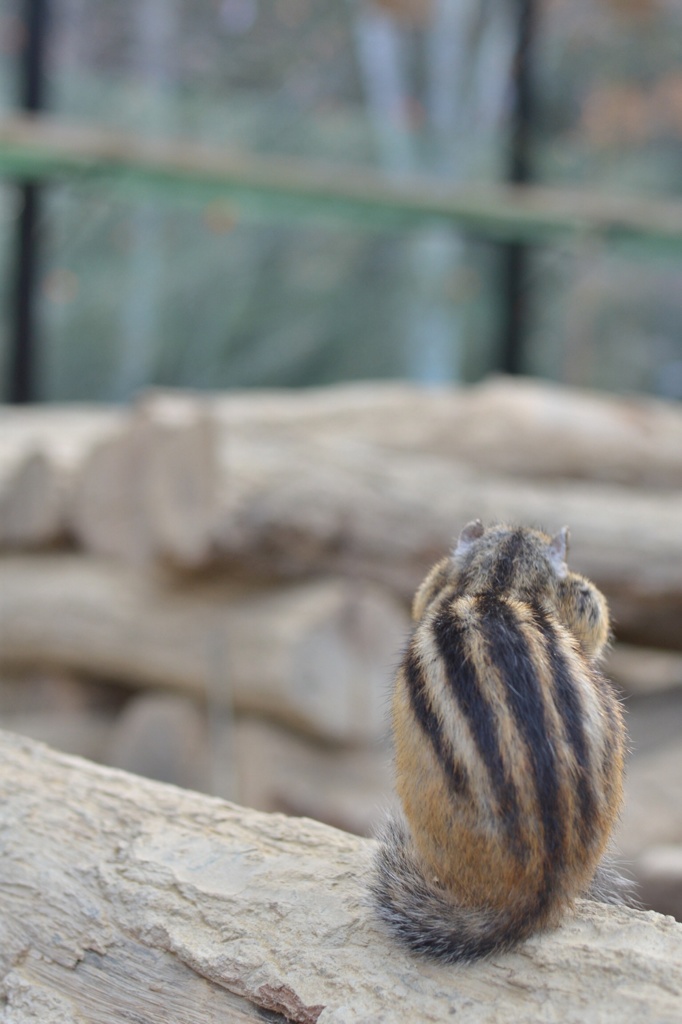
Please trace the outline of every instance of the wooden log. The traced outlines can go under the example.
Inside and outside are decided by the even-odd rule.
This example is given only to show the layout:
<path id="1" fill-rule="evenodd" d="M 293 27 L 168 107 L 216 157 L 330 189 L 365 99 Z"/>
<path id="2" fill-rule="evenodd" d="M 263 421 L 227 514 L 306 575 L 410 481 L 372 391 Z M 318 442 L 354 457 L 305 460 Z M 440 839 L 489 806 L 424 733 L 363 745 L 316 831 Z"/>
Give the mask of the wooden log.
<path id="1" fill-rule="evenodd" d="M 120 427 L 92 450 L 82 464 L 74 489 L 72 508 L 72 528 L 79 541 L 90 551 L 136 563 L 147 561 L 169 549 L 183 566 L 191 567 L 206 561 L 217 488 L 215 422 L 210 413 L 210 403 L 189 395 L 166 393 L 137 403 Z"/>
<path id="2" fill-rule="evenodd" d="M 641 647 L 625 644 L 616 644 L 607 654 L 606 673 L 627 695 L 642 696 L 652 695 L 682 688 L 682 654 L 677 651 L 660 650 L 655 648 Z"/>
<path id="3" fill-rule="evenodd" d="M 146 470 L 139 460 L 143 446 L 130 429 L 92 454 L 76 500 L 75 533 L 87 549 L 139 563 L 156 557 L 181 569 L 224 568 L 250 575 L 297 577 L 324 572 L 368 579 L 386 585 L 407 601 L 430 563 L 445 552 L 463 524 L 473 518 L 538 524 L 553 531 L 568 523 L 572 532 L 571 565 L 593 578 L 610 599 L 621 639 L 675 649 L 682 647 L 678 624 L 682 608 L 682 529 L 682 491 L 652 493 L 584 481 L 534 482 L 484 475 L 464 464 L 433 456 L 384 450 L 350 440 L 304 440 L 287 437 L 233 435 L 220 448 L 220 465 L 211 488 L 208 469 L 198 470 L 206 485 L 182 485 L 185 470 L 169 456 L 166 474 Z M 188 482 L 195 473 L 202 444 L 181 444 Z M 154 487 L 154 500 L 150 500 L 146 473 L 167 482 Z M 172 489 L 184 492 L 182 511 L 173 503 Z"/>
<path id="4" fill-rule="evenodd" d="M 351 454 L 379 447 L 375 460 L 387 464 L 390 472 L 400 472 L 400 453 L 442 457 L 441 474 L 463 463 L 496 477 L 520 476 L 531 479 L 581 479 L 646 488 L 679 489 L 682 485 L 682 413 L 676 405 L 650 399 L 627 399 L 571 390 L 528 381 L 497 380 L 469 389 L 426 389 L 403 384 L 361 384 L 297 391 L 249 392 L 210 397 L 169 392 L 151 392 L 132 410 L 117 436 L 106 439 L 84 464 L 74 502 L 75 531 L 89 550 L 134 560 L 165 553 L 187 567 L 211 559 L 210 530 L 216 516 L 218 493 L 232 488 L 233 476 L 254 454 L 258 466 L 259 440 L 263 446 L 280 444 L 279 462 L 312 443 L 312 460 L 326 459 L 329 446 Z M 402 473 L 416 472 L 414 460 L 403 463 Z M 341 472 L 353 472 L 348 458 Z"/>
<path id="5" fill-rule="evenodd" d="M 639 889 L 647 906 L 660 912 L 674 916 L 678 921 L 682 921 L 682 845 L 672 845 L 653 847 L 640 858 L 636 866 Z"/>
<path id="6" fill-rule="evenodd" d="M 445 550 L 462 524 L 472 518 L 538 523 L 554 530 L 567 523 L 573 532 L 572 565 L 593 577 L 610 598 L 621 638 L 663 647 L 682 648 L 678 625 L 682 607 L 682 530 L 682 490 L 673 488 L 682 473 L 681 414 L 666 404 L 586 397 L 525 383 L 517 387 L 500 384 L 434 398 L 428 406 L 419 390 L 388 387 L 373 399 L 367 388 L 330 390 L 295 399 L 270 396 L 258 401 L 240 397 L 211 401 L 194 396 L 150 395 L 118 434 L 93 451 L 85 463 L 74 498 L 74 532 L 86 549 L 139 563 L 159 558 L 185 570 L 216 565 L 266 575 L 303 575 L 322 571 L 361 576 L 389 585 L 407 599 L 430 562 Z M 511 471 L 537 480 L 509 479 Z M 416 428 L 421 416 L 430 426 Z M 620 486 L 626 480 L 642 489 Z"/>
<path id="7" fill-rule="evenodd" d="M 364 902 L 372 843 L 307 820 L 271 816 L 54 753 L 32 742 L 3 733 L 0 739 L 0 885 L 3 901 L 0 922 L 0 999 L 7 1021 L 49 1020 L 55 1024 L 116 1024 L 133 1018 L 155 1024 L 170 1020 L 198 1024 L 261 1020 L 268 1013 L 302 1024 L 398 1024 L 407 1020 L 434 1024 L 454 1015 L 463 1024 L 495 1020 L 499 1024 L 550 1018 L 576 1024 L 678 1020 L 682 1006 L 682 925 L 656 914 L 583 903 L 559 929 L 526 941 L 518 950 L 460 969 L 430 964 L 398 948 L 372 917 Z"/>
<path id="8" fill-rule="evenodd" d="M 174 585 L 169 577 L 147 575 L 125 565 L 74 556 L 13 556 L 0 561 L 0 665 L 16 666 L 47 665 L 79 671 L 87 675 L 137 685 L 171 687 L 233 705 L 238 710 L 261 712 L 316 735 L 340 742 L 360 742 L 383 734 L 385 727 L 385 696 L 391 669 L 407 630 L 405 610 L 389 595 L 362 581 L 322 580 L 260 590 L 217 584 Z"/>
<path id="9" fill-rule="evenodd" d="M 473 518 L 541 525 L 553 532 L 567 523 L 571 530 L 570 566 L 590 576 L 605 592 L 612 606 L 619 638 L 678 650 L 682 645 L 679 623 L 682 612 L 682 492 L 651 494 L 577 481 L 546 484 L 506 480 L 477 474 L 474 470 L 436 458 L 402 454 L 389 457 L 375 449 L 342 443 L 297 443 L 280 441 L 235 443 L 224 454 L 229 462 L 223 473 L 230 481 L 211 546 L 215 558 L 232 567 L 286 575 L 324 571 L 374 580 L 409 599 L 429 565 L 448 549 L 461 526 Z"/>
<path id="10" fill-rule="evenodd" d="M 45 547 L 64 539 L 67 529 L 67 470 L 56 465 L 41 451 L 35 450 L 23 454 L 5 464 L 0 473 L 0 549 L 25 549 Z"/>
<path id="11" fill-rule="evenodd" d="M 57 406 L 7 407 L 0 408 L 0 549 L 44 547 L 64 539 L 69 527 L 69 508 L 75 470 L 88 451 L 113 430 L 123 414 L 121 410 L 88 406 Z"/>
<path id="12" fill-rule="evenodd" d="M 584 479 L 644 488 L 678 489 L 682 487 L 682 410 L 679 404 L 645 396 L 622 396 L 565 387 L 533 379 L 498 377 L 468 388 L 430 388 L 402 383 L 361 383 L 322 388 L 227 393 L 215 397 L 215 414 L 229 435 L 287 436 L 300 439 L 345 438 L 397 451 L 429 454 L 463 462 L 496 475 L 546 479 Z"/>
<path id="13" fill-rule="evenodd" d="M 678 488 L 682 485 L 682 413 L 673 403 L 592 394 L 528 381 L 497 380 L 470 389 L 425 389 L 401 384 L 353 385 L 297 391 L 253 392 L 211 398 L 153 391 L 131 412 L 95 407 L 38 407 L 0 412 L 0 480 L 10 478 L 15 482 L 0 488 L 0 544 L 4 520 L 9 544 L 29 543 L 32 529 L 42 542 L 54 538 L 64 527 L 65 470 L 78 466 L 99 439 L 102 443 L 79 478 L 86 493 L 75 504 L 76 525 L 93 549 L 136 557 L 149 553 L 157 540 L 187 562 L 203 559 L 218 486 L 215 445 L 233 446 L 242 437 L 309 439 L 339 438 L 406 452 L 431 454 L 462 461 L 495 474 L 545 478 L 582 478 L 647 487 Z"/>
<path id="14" fill-rule="evenodd" d="M 223 747 L 230 752 L 233 780 L 232 788 L 228 791 L 211 788 L 211 792 L 260 810 L 313 818 L 346 831 L 361 835 L 371 835 L 376 825 L 378 808 L 392 804 L 392 760 L 388 741 L 349 748 L 324 745 L 310 738 L 296 734 L 262 717 L 238 715 L 228 727 Z M 221 736 L 214 731 L 215 745 L 219 754 Z"/>
<path id="15" fill-rule="evenodd" d="M 626 780 L 626 798 L 622 819 L 617 828 L 617 847 L 629 865 L 636 864 L 648 849 L 670 844 L 682 845 L 682 807 L 679 796 L 682 785 L 682 753 L 679 742 L 680 710 L 668 712 L 678 731 L 666 737 L 660 728 L 643 750 L 638 750 L 638 734 L 642 732 L 643 722 L 633 732 L 635 751 L 629 765 Z"/>

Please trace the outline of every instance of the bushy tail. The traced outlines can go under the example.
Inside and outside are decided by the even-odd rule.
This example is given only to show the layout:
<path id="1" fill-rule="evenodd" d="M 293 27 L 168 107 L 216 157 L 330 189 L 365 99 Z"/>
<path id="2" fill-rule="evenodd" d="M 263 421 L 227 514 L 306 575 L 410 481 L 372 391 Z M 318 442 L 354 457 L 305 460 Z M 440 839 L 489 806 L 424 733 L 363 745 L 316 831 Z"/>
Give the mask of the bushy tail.
<path id="1" fill-rule="evenodd" d="M 517 906 L 504 912 L 485 908 L 475 909 L 459 906 L 437 882 L 426 879 L 419 867 L 408 826 L 402 817 L 387 819 L 377 835 L 379 843 L 370 890 L 375 911 L 399 940 L 415 952 L 446 963 L 468 962 L 509 949 L 546 925 L 548 905 L 540 900 L 525 908 Z M 607 859 L 599 867 L 586 897 L 606 903 L 632 903 L 631 884 L 621 877 Z"/>
<path id="2" fill-rule="evenodd" d="M 408 827 L 403 818 L 388 818 L 378 833 L 379 847 L 375 858 L 374 875 L 370 889 L 375 910 L 397 938 L 415 952 L 449 963 L 467 962 L 510 948 L 533 930 L 530 920 L 520 923 L 517 915 L 493 910 L 464 908 L 454 903 L 447 892 L 434 881 L 426 879 L 419 868 Z"/>

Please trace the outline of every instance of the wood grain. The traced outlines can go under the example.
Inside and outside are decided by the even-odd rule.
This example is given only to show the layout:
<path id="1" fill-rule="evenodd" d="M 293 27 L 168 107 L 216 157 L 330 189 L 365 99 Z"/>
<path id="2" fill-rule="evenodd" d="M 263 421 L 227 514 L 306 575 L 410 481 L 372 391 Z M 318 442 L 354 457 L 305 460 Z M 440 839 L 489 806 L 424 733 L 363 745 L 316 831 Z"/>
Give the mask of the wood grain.
<path id="1" fill-rule="evenodd" d="M 466 968 L 444 968 L 417 959 L 397 948 L 376 923 L 363 902 L 373 843 L 310 821 L 257 813 L 217 800 L 93 765 L 8 734 L 0 734 L 0 1020 L 13 1024 L 45 1019 L 54 1024 L 122 1024 L 131 1020 L 205 1022 L 255 1020 L 263 1010 L 302 1024 L 398 1024 L 407 1020 L 435 1024 L 454 1015 L 462 1024 L 560 1021 L 577 1024 L 615 1020 L 628 1024 L 648 1020 L 671 1024 L 682 1014 L 682 926 L 656 914 L 582 904 L 576 915 L 555 931 L 529 940 L 518 950 Z"/>

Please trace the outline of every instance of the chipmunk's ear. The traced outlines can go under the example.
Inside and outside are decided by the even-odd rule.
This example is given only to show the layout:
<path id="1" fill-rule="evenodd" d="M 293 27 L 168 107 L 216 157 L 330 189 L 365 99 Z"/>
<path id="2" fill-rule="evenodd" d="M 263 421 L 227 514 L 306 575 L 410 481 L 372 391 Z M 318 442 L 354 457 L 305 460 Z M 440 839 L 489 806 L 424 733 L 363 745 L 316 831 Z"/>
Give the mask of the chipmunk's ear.
<path id="1" fill-rule="evenodd" d="M 465 554 L 474 542 L 482 536 L 485 532 L 484 527 L 480 519 L 477 519 L 470 522 L 463 528 L 453 551 L 453 557 L 459 557 Z"/>
<path id="2" fill-rule="evenodd" d="M 565 577 L 568 571 L 567 562 L 569 535 L 569 531 L 568 527 L 563 527 L 552 539 L 549 546 L 549 554 L 550 560 L 558 576 L 561 578 Z"/>

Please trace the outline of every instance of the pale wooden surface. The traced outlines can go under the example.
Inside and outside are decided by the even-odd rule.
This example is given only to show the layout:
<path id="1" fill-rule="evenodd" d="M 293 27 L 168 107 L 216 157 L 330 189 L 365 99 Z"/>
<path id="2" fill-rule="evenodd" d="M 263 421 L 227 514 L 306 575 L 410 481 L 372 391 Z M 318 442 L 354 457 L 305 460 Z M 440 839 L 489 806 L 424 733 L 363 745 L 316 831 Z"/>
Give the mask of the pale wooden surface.
<path id="1" fill-rule="evenodd" d="M 328 740 L 354 742 L 376 738 L 385 732 L 385 697 L 396 656 L 408 631 L 407 611 L 389 594 L 363 581 L 332 579 L 278 585 L 262 589 L 216 583 L 176 584 L 170 578 L 106 560 L 67 555 L 36 554 L 0 558 L 0 665 L 23 666 L 44 665 L 82 672 L 86 677 L 178 689 L 242 711 L 262 713 Z"/>
<path id="2" fill-rule="evenodd" d="M 628 695 L 644 696 L 658 694 L 667 691 L 682 688 L 682 653 L 677 651 L 661 650 L 624 644 L 616 644 L 607 654 L 605 673 L 613 681 Z"/>
<path id="3" fill-rule="evenodd" d="M 114 431 L 125 415 L 123 410 L 85 405 L 63 406 L 0 406 L 0 548 L 30 548 L 63 541 L 69 526 L 71 497 L 76 469 L 80 467 L 91 448 Z"/>
<path id="4" fill-rule="evenodd" d="M 189 569 L 210 559 L 209 542 L 219 480 L 217 453 L 218 446 L 217 425 L 212 413 L 210 400 L 187 393 L 177 392 L 160 394 L 154 402 L 143 397 L 129 410 L 121 429 L 111 432 L 81 460 L 80 470 L 74 482 L 71 509 L 72 530 L 83 546 L 98 553 L 137 562 L 150 560 L 168 550 L 172 551 L 177 562 Z"/>
<path id="5" fill-rule="evenodd" d="M 554 530 L 567 523 L 572 530 L 571 565 L 593 578 L 611 601 L 621 636 L 637 643 L 679 647 L 679 617 L 682 612 L 682 413 L 670 403 L 603 397 L 530 383 L 503 381 L 469 389 L 434 392 L 402 385 L 339 387 L 296 396 L 279 393 L 214 397 L 150 393 L 131 413 L 124 429 L 88 452 L 74 486 L 72 525 L 77 540 L 86 550 L 139 564 L 161 559 L 181 570 L 209 568 L 252 575 L 292 577 L 324 572 L 372 579 L 408 599 L 430 564 L 448 548 L 461 526 L 472 518 L 532 523 Z"/>
<path id="6" fill-rule="evenodd" d="M 604 592 L 612 606 L 622 639 L 665 647 L 680 647 L 679 619 L 682 612 L 682 491 L 650 492 L 582 481 L 528 481 L 497 477 L 433 456 L 382 452 L 368 446 L 276 439 L 232 443 L 224 476 L 230 481 L 213 532 L 212 548 L 216 563 L 253 572 L 292 575 L 323 571 L 353 575 L 381 583 L 408 599 L 431 564 L 448 550 L 462 525 L 473 518 L 540 525 L 553 532 L 567 524 L 571 529 L 570 567 L 588 574 Z"/>
<path id="7" fill-rule="evenodd" d="M 635 643 L 680 648 L 679 621 L 682 614 L 682 412 L 674 403 L 600 395 L 526 381 L 496 380 L 474 388 L 431 390 L 400 384 L 342 386 L 305 392 L 264 392 L 215 395 L 151 392 L 129 410 L 35 409 L 0 416 L 0 547 L 29 547 L 71 538 L 85 551 L 143 565 L 168 562 L 181 571 L 203 569 L 285 577 L 330 572 L 373 579 L 408 599 L 431 561 L 440 556 L 467 519 L 510 520 L 572 530 L 571 562 L 603 588 L 612 605 L 621 637 Z"/>
<path id="8" fill-rule="evenodd" d="M 572 388 L 524 377 L 495 377 L 468 387 L 427 387 L 401 382 L 366 382 L 296 390 L 278 389 L 218 393 L 210 398 L 218 421 L 231 433 L 285 436 L 302 439 L 345 438 L 392 450 L 432 455 L 459 460 L 496 475 L 551 479 L 584 479 L 629 486 L 674 489 L 682 487 L 682 411 L 679 404 L 642 395 L 625 397 L 601 392 Z M 154 390 L 148 396 L 150 410 L 168 393 Z"/>
<path id="9" fill-rule="evenodd" d="M 401 951 L 377 926 L 363 903 L 372 843 L 307 820 L 265 815 L 54 753 L 30 741 L 0 733 L 0 1020 L 5 1024 L 117 1024 L 136 1019 L 152 1024 L 170 1021 L 209 1024 L 258 1019 L 256 1007 L 308 1024 L 401 1024 L 406 1021 L 506 1024 L 544 1021 L 678 1024 L 682 1013 L 682 926 L 658 915 L 586 905 L 558 931 L 527 941 L 518 951 L 462 968 L 435 966 Z"/>
<path id="10" fill-rule="evenodd" d="M 40 454 L 52 488 L 58 487 L 60 473 L 69 508 L 60 508 L 60 530 L 68 512 L 83 543 L 113 554 L 153 554 L 156 542 L 187 565 L 211 558 L 206 546 L 219 492 L 230 488 L 231 447 L 248 441 L 335 442 L 342 451 L 374 449 L 392 465 L 395 453 L 415 454 L 447 460 L 441 466 L 464 464 L 493 478 L 595 481 L 629 488 L 677 490 L 682 486 L 682 412 L 676 404 L 644 397 L 628 398 L 571 389 L 523 379 L 493 379 L 475 387 L 430 389 L 401 383 L 365 383 L 295 391 L 281 390 L 209 394 L 151 391 L 130 409 L 83 406 L 40 406 L 0 410 L 0 544 L 7 542 L 1 527 L 3 505 L 13 487 L 20 489 L 13 499 L 14 522 L 45 514 L 47 487 L 21 490 L 23 463 Z"/>
<path id="11" fill-rule="evenodd" d="M 678 498 L 682 482 L 682 412 L 673 404 L 644 398 L 626 399 L 523 381 L 495 380 L 472 388 L 430 390 L 404 384 L 347 385 L 301 392 L 273 391 L 208 396 L 152 391 L 131 410 L 122 430 L 106 439 L 82 460 L 73 495 L 73 528 L 79 542 L 92 551 L 133 560 L 161 555 L 186 568 L 219 561 L 231 523 L 256 487 L 260 493 L 280 490 L 289 479 L 301 505 L 299 533 L 306 528 L 306 500 L 311 501 L 311 515 L 326 522 L 334 512 L 348 523 L 337 539 L 353 542 L 363 515 L 372 511 L 373 490 L 384 490 L 398 517 L 411 515 L 413 495 L 428 528 L 441 501 L 465 515 L 481 504 L 481 514 L 560 519 L 565 493 L 574 491 L 590 511 L 591 483 L 596 486 L 591 518 L 619 516 L 619 508 L 641 498 L 652 488 L 670 493 L 660 496 L 664 504 Z M 626 537 L 636 553 L 645 545 L 647 518 L 640 534 Z M 346 494 L 358 503 L 354 515 L 348 515 Z M 428 487 L 421 503 L 418 495 L 424 483 Z M 451 524 L 449 536 L 462 524 Z"/>

